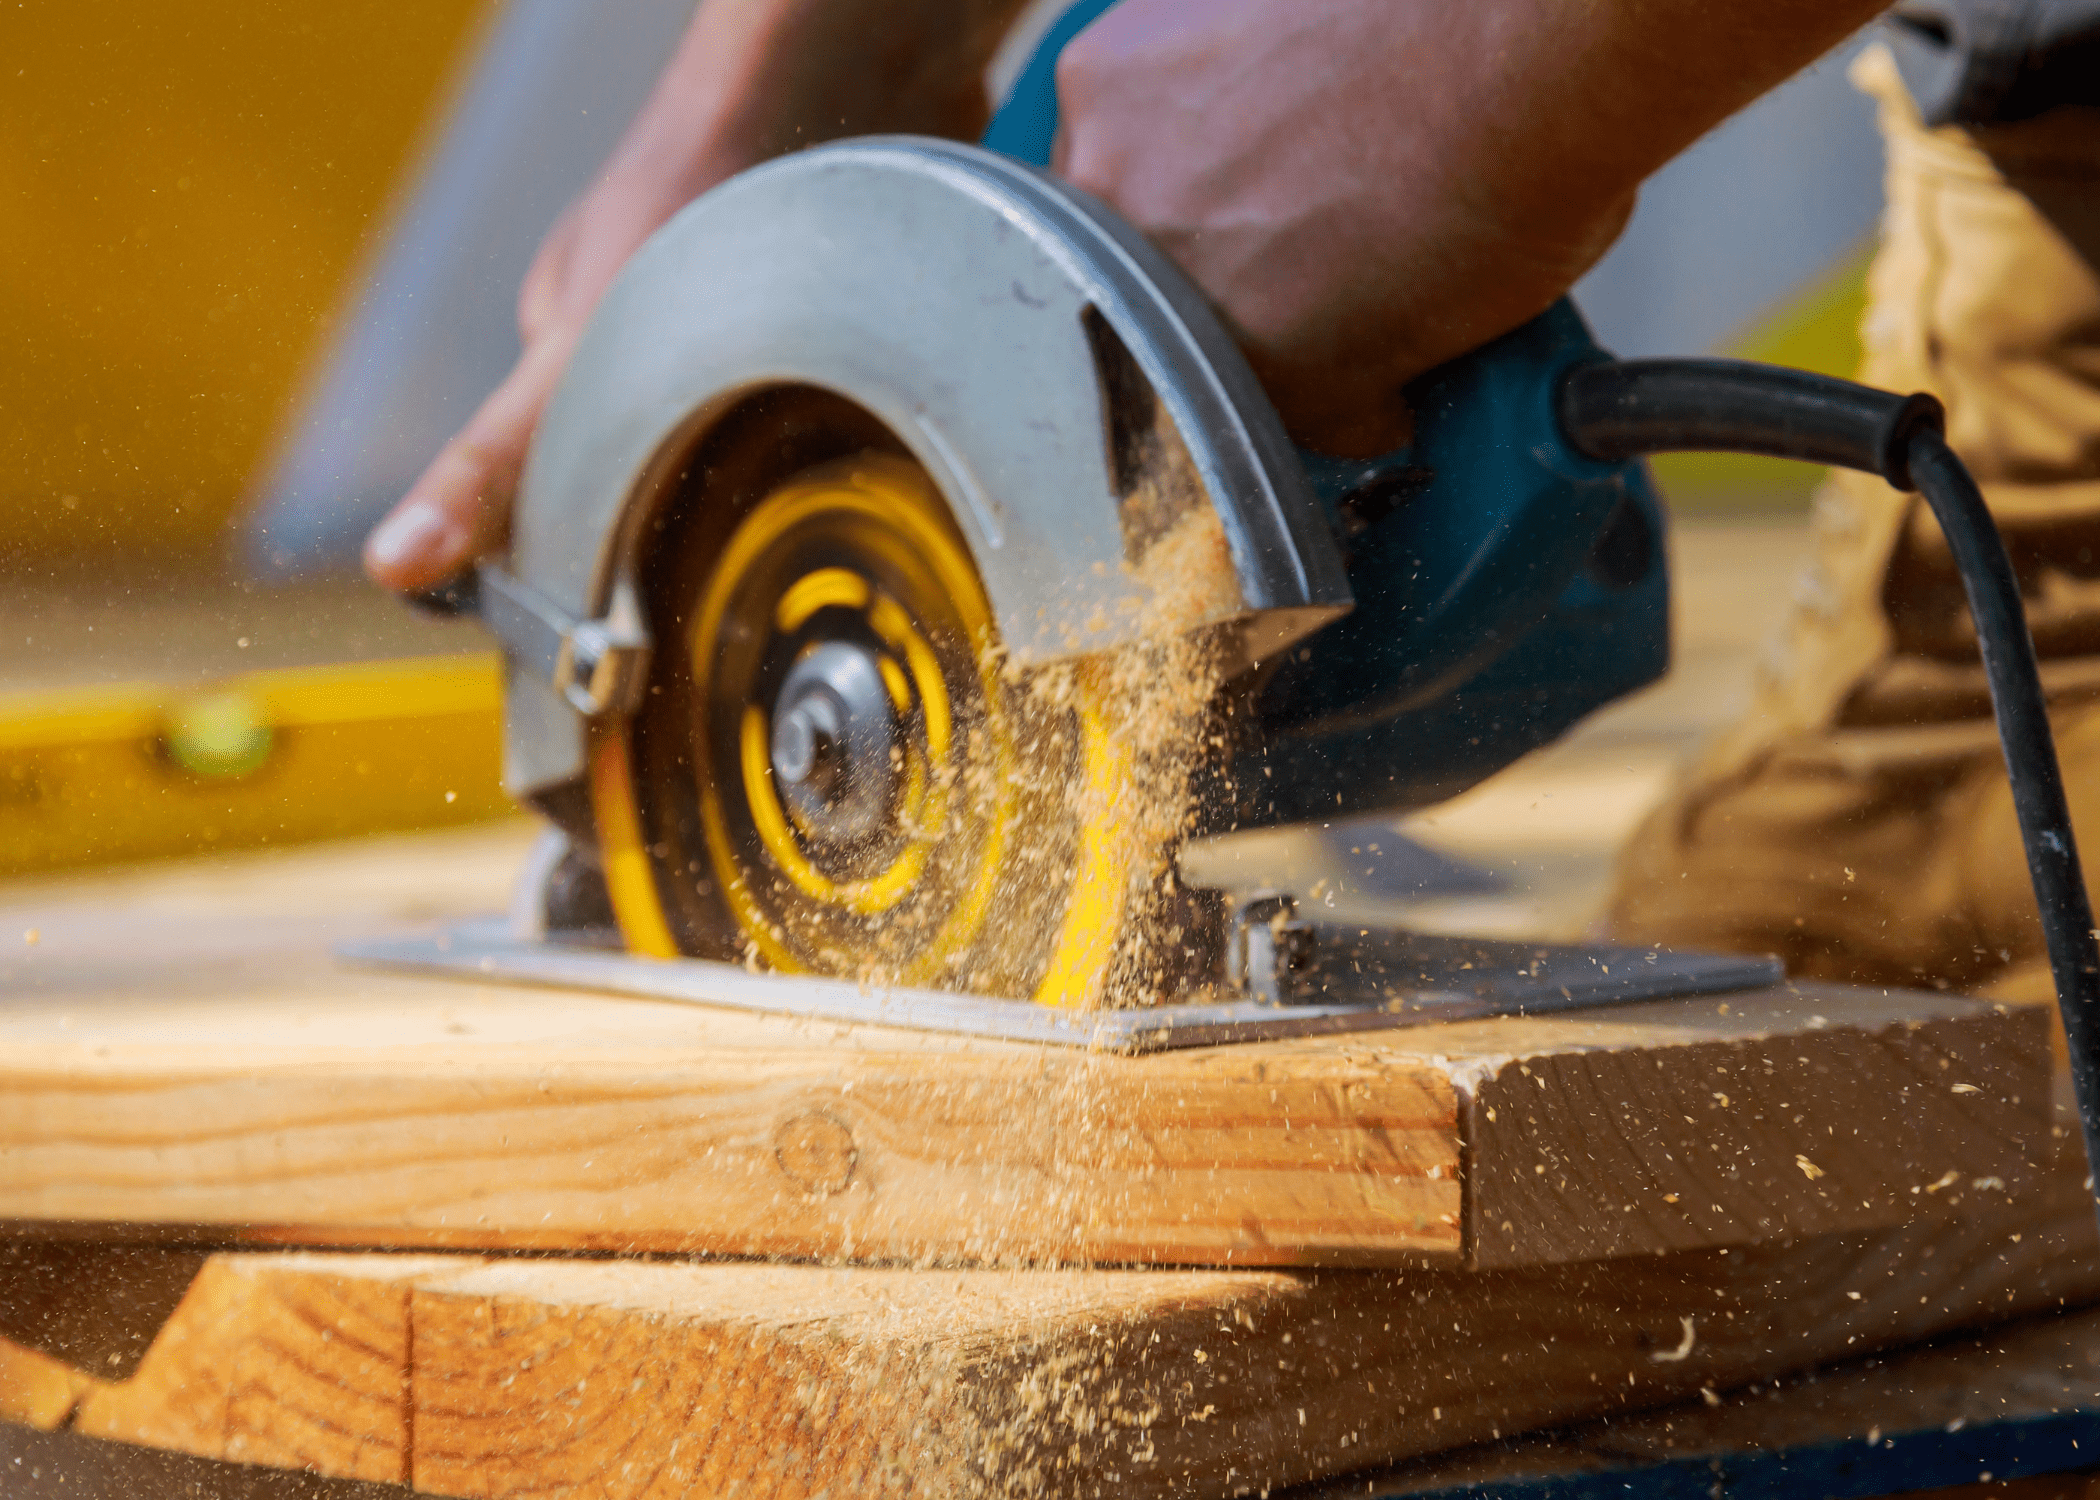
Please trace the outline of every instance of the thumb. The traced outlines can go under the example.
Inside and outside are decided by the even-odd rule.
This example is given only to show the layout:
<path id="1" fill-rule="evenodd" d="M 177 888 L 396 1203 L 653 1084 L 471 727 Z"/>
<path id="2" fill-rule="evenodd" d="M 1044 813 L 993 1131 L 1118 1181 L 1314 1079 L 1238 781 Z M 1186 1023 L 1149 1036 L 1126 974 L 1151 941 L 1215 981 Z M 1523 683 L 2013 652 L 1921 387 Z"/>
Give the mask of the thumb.
<path id="1" fill-rule="evenodd" d="M 388 589 L 409 593 L 442 584 L 504 540 L 508 532 L 511 506 L 534 428 L 564 365 L 574 338 L 549 336 L 532 344 L 504 380 L 367 538 L 363 560 L 367 574 Z"/>

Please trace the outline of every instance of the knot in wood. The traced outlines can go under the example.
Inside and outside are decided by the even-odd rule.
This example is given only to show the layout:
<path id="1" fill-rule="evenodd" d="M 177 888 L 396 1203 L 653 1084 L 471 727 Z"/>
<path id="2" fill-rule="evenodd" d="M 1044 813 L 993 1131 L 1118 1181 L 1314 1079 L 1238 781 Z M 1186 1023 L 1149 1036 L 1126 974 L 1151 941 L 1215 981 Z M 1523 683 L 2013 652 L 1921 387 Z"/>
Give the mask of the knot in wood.
<path id="1" fill-rule="evenodd" d="M 824 1198 L 844 1191 L 852 1179 L 859 1155 L 850 1128 L 824 1112 L 812 1111 L 784 1120 L 774 1131 L 774 1149 L 777 1162 L 787 1177 L 809 1197 Z"/>

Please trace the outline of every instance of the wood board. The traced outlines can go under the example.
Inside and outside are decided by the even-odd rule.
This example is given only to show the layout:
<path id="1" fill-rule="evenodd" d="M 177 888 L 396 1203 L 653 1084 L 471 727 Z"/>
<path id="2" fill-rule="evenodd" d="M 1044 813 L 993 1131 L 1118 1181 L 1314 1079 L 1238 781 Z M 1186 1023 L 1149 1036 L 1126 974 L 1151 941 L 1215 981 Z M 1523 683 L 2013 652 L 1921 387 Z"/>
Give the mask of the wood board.
<path id="1" fill-rule="evenodd" d="M 1428 1258 L 1488 1268 L 1732 1245 L 1990 1211 L 2030 1189 L 2052 1133 L 2046 1015 L 1949 996 L 1817 987 L 1129 1058 L 870 1027 L 839 1027 L 702 1007 L 365 974 L 330 961 L 331 940 L 405 930 L 408 914 L 373 893 L 425 890 L 490 863 L 488 834 L 233 861 L 94 885 L 20 891 L 0 909 L 0 928 L 39 935 L 0 959 L 0 1220 L 60 1233 L 120 1221 L 231 1241 L 729 1253 L 956 1263 L 1397 1264 Z"/>
<path id="2" fill-rule="evenodd" d="M 1097 1495 L 1209 1497 L 1251 1493 L 1678 1398 L 1728 1392 L 1783 1372 L 2100 1296 L 2100 1254 L 2089 1203 L 2064 1160 L 2053 1187 L 2000 1215 L 1771 1246 L 1500 1271 L 962 1270 L 284 1252 L 219 1255 L 209 1262 L 129 1380 L 79 1382 L 63 1413 L 38 1418 L 90 1436 L 471 1496 Z"/>
<path id="3" fill-rule="evenodd" d="M 1484 1489 L 1498 1500 L 1765 1500 L 1785 1494 L 1907 1495 L 1926 1500 L 2091 1500 L 2100 1489 L 2092 1459 L 2100 1444 L 2100 1315 L 2090 1310 L 2047 1315 L 1687 1402 L 1293 1488 L 1284 1500 L 1480 1500 Z M 394 1485 L 208 1458 L 0 1421 L 0 1464 L 10 1500 L 131 1500 L 135 1496 L 209 1496 L 216 1500 L 390 1500 L 406 1492 Z"/>

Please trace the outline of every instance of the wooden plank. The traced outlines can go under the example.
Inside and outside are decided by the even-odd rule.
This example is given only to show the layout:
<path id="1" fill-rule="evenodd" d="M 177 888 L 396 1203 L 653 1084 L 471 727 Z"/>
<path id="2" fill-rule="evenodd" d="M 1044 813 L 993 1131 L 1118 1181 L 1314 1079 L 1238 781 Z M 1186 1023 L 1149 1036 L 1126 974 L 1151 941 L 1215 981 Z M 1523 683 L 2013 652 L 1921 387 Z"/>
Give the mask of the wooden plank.
<path id="1" fill-rule="evenodd" d="M 51 1431 L 70 1420 L 78 1404 L 94 1386 L 93 1379 L 50 1356 L 0 1339 L 0 1420 Z"/>
<path id="2" fill-rule="evenodd" d="M 80 1433 L 234 1461 L 306 1469 L 341 1477 L 397 1483 L 409 1481 L 409 1297 L 417 1276 L 450 1272 L 453 1265 L 439 1258 L 394 1258 L 385 1275 L 331 1274 L 326 1262 L 295 1266 L 213 1259 L 205 1265 L 136 1373 L 123 1383 L 100 1383 L 82 1399 L 71 1426 Z"/>
<path id="3" fill-rule="evenodd" d="M 2046 1051 L 2051 1018 L 2041 1009 L 1941 1011 L 1916 993 L 1801 985 L 1784 1002 L 1752 994 L 1626 1011 L 1616 1036 L 1599 1029 L 1583 1042 L 1519 1054 L 1464 1089 L 1468 1259 L 1480 1267 L 1599 1258 L 1899 1224 L 1915 1211 L 1996 1213 L 2007 1195 L 2025 1190 L 2051 1136 L 2076 1120 L 2056 1122 Z M 1751 1040 L 1732 1033 L 1731 1018 L 1755 1027 Z"/>
<path id="4" fill-rule="evenodd" d="M 1368 1244 L 1457 1253 L 1459 1201 L 1455 1104 L 1440 1075 L 1354 1050 L 1309 1055 L 1280 1071 L 1273 1056 L 1221 1051 L 1166 1068 L 1022 1047 L 976 1047 L 900 1033 L 829 1034 L 712 1011 L 455 991 L 433 986 L 434 1008 L 417 1016 L 370 993 L 335 1020 L 352 1033 L 436 1033 L 426 1042 L 361 1047 L 319 1025 L 280 1048 L 253 1039 L 270 1024 L 260 1015 L 185 1006 L 205 1021 L 184 1041 L 171 1011 L 141 1041 L 40 1044 L 10 1040 L 0 1052 L 0 1217 L 243 1226 L 241 1234 L 437 1243 L 958 1258 L 1276 1258 Z M 472 1042 L 445 1032 L 452 1024 L 474 1026 Z M 237 1050 L 207 1038 L 249 1036 Z"/>
<path id="5" fill-rule="evenodd" d="M 1613 1421 L 1583 1437 L 1595 1451 L 1632 1459 L 1698 1458 L 1716 1454 L 1797 1450 L 1832 1441 L 1854 1441 L 1892 1449 L 1905 1434 L 1956 1433 L 1992 1421 L 2022 1420 L 2082 1411 L 2100 1415 L 2100 1311 L 2087 1310 L 2014 1322 L 1886 1357 L 1784 1379 L 1716 1404 L 1700 1403 Z M 2094 1467 L 2090 1454 L 2081 1466 Z"/>
<path id="6" fill-rule="evenodd" d="M 324 1473 L 400 1474 L 438 1494 L 559 1496 L 1096 1494 L 1218 1496 L 1306 1480 L 1750 1382 L 1979 1323 L 2100 1297 L 2100 1250 L 2077 1164 L 2064 1159 L 2051 1186 L 1995 1215 L 1778 1245 L 1504 1271 L 977 1270 L 245 1253 L 215 1259 L 129 1381 L 100 1384 L 81 1404 L 75 1430 L 216 1457 L 268 1455 Z"/>
<path id="7" fill-rule="evenodd" d="M 308 1240 L 1005 1261 L 1133 1261 L 1210 1264 L 1374 1263 L 1427 1254 L 1504 1266 L 1872 1227 L 1955 1211 L 2025 1190 L 2048 1123 L 2044 1018 L 1946 997 L 1823 989 L 1624 1008 L 1592 1015 L 1241 1046 L 1137 1059 L 763 1019 L 701 1008 L 402 981 L 343 973 L 306 958 L 292 986 L 248 977 L 240 994 L 112 1007 L 108 991 L 29 999 L 0 1019 L 0 1218 L 239 1226 L 244 1235 Z"/>
<path id="8" fill-rule="evenodd" d="M 1913 1495 L 1958 1500 L 1940 1486 L 1964 1485 L 1964 1494 L 2022 1500 L 2087 1500 L 2092 1456 L 2100 1440 L 2100 1313 L 2085 1311 L 2023 1320 L 1986 1333 L 1889 1353 L 1730 1393 L 1535 1436 L 1480 1446 L 1291 1491 L 1296 1500 L 1477 1500 L 1486 1485 L 1497 1500 L 1669 1500 L 1697 1494 L 1715 1500 L 1762 1500 L 1779 1494 Z M 0 1466 L 10 1499 L 129 1500 L 138 1494 L 316 1500 L 403 1494 L 403 1490 L 291 1470 L 249 1467 L 62 1432 L 53 1434 L 0 1425 Z"/>

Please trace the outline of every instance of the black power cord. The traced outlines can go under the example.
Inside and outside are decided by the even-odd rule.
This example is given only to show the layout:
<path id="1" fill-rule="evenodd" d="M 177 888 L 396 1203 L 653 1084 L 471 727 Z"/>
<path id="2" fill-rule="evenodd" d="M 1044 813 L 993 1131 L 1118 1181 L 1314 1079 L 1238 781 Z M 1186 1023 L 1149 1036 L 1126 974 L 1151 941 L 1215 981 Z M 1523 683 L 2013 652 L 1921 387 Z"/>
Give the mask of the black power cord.
<path id="1" fill-rule="evenodd" d="M 1976 484 L 1944 439 L 1944 410 L 1931 395 L 1900 396 L 1830 377 L 1733 360 L 1647 360 L 1588 364 L 1569 373 L 1560 389 L 1558 417 L 1569 445 L 1595 460 L 1618 461 L 1663 451 L 1734 451 L 1847 467 L 1879 475 L 1899 489 L 1916 489 L 1930 506 L 1948 543 L 1972 613 L 2065 1028 L 2089 1171 L 2100 1176 L 2100 943 L 2081 869 L 2046 704 L 2014 569 Z"/>

